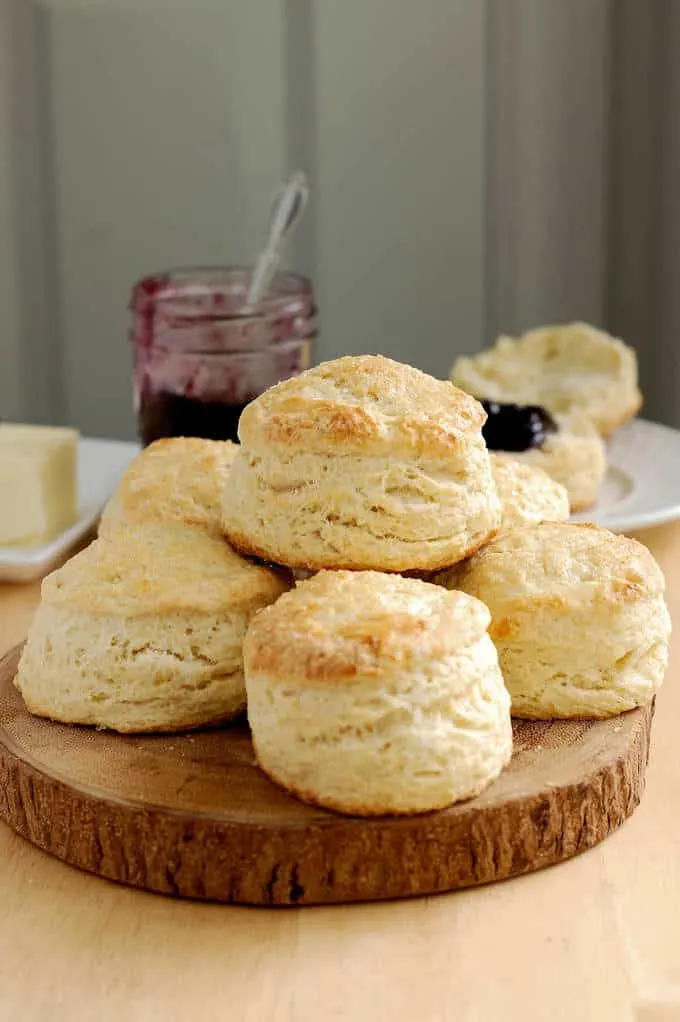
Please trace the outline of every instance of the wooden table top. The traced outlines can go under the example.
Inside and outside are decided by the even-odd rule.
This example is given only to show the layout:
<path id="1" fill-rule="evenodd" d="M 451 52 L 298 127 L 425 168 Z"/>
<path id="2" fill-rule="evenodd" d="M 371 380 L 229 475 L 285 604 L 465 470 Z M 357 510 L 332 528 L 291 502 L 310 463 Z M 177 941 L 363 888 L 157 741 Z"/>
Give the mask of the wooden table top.
<path id="1" fill-rule="evenodd" d="M 8 1022 L 154 1021 L 313 1022 L 440 1022 L 535 1022 L 572 1022 L 669 1022 L 680 1019 L 680 802 L 680 761 L 676 729 L 680 720 L 680 689 L 676 683 L 680 638 L 674 638 L 667 681 L 658 699 L 647 790 L 641 806 L 623 828 L 594 850 L 550 870 L 484 888 L 413 901 L 340 907 L 267 910 L 182 902 L 123 888 L 77 871 L 43 854 L 0 825 L 0 1017 Z M 0 653 L 24 638 L 38 595 L 39 585 L 0 586 Z M 680 523 L 641 534 L 665 570 L 672 618 L 680 611 Z"/>

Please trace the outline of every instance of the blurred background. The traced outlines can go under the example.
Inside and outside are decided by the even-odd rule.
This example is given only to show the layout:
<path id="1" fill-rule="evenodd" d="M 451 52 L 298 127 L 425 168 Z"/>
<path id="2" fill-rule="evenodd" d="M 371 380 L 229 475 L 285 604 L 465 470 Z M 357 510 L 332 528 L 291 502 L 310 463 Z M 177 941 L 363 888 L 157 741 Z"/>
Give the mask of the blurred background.
<path id="1" fill-rule="evenodd" d="M 298 166 L 310 174 L 314 197 L 288 254 L 288 265 L 312 276 L 322 316 L 316 360 L 350 352 L 381 351 L 443 377 L 457 353 L 479 350 L 497 336 L 547 322 L 584 319 L 614 332 L 637 347 L 648 416 L 680 426 L 680 199 L 680 2 L 673 0 L 143 0 L 3 0 L 0 4 L 0 416 L 39 422 L 69 422 L 91 436 L 133 437 L 127 302 L 136 277 L 173 266 L 250 262 L 262 243 L 272 194 L 282 178 Z"/>

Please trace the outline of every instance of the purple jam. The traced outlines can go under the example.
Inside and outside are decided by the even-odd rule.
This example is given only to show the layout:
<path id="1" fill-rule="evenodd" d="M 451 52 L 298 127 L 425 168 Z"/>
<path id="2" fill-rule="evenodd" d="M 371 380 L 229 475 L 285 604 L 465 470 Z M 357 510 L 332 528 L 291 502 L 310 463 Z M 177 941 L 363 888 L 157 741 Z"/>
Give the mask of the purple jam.
<path id="1" fill-rule="evenodd" d="M 131 304 L 133 316 L 131 335 L 134 352 L 134 389 L 140 439 L 146 445 L 164 436 L 193 436 L 236 441 L 240 413 L 249 402 L 279 381 L 295 376 L 309 366 L 318 324 L 310 282 L 294 274 L 277 273 L 270 291 L 256 313 L 242 314 L 251 271 L 240 267 L 210 270 L 187 270 L 144 278 L 134 289 Z"/>
<path id="2" fill-rule="evenodd" d="M 488 449 L 494 451 L 520 452 L 542 446 L 549 434 L 557 432 L 558 425 L 546 409 L 539 406 L 526 406 L 483 400 L 481 402 L 487 413 L 487 419 L 482 431 Z"/>
<path id="3" fill-rule="evenodd" d="M 141 400 L 138 418 L 138 428 L 142 444 L 148 445 L 163 437 L 184 436 L 191 436 L 217 440 L 230 440 L 238 443 L 238 424 L 244 405 L 229 405 L 219 402 L 203 401 L 166 392 L 159 392 Z"/>

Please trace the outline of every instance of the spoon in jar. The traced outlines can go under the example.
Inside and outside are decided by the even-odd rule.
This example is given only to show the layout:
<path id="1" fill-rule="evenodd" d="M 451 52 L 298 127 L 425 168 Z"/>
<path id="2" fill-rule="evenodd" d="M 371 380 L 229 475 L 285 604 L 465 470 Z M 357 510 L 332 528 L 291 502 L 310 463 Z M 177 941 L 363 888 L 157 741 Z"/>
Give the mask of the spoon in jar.
<path id="1" fill-rule="evenodd" d="M 246 309 L 241 310 L 241 314 L 249 314 L 261 302 L 277 270 L 284 245 L 301 219 L 309 197 L 309 187 L 306 175 L 298 170 L 288 182 L 281 185 L 274 199 L 266 244 L 264 249 L 256 259 L 246 300 Z"/>

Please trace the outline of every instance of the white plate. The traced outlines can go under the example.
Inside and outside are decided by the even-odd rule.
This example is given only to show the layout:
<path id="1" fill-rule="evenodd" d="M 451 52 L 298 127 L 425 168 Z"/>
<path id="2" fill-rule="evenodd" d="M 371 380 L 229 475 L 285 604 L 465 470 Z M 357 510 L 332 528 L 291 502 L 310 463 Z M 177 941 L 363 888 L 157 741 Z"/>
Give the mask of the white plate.
<path id="1" fill-rule="evenodd" d="M 680 431 L 641 419 L 636 419 L 622 427 L 615 435 L 608 448 L 609 467 L 601 488 L 598 503 L 593 509 L 571 516 L 576 521 L 593 521 L 613 531 L 634 531 L 680 519 Z M 115 489 L 121 476 L 141 448 L 136 443 L 88 438 L 81 438 L 78 450 L 79 517 L 72 527 L 45 545 L 33 547 L 0 547 L 0 582 L 21 582 L 37 579 L 49 572 L 96 523 L 103 507 Z"/>
<path id="2" fill-rule="evenodd" d="M 96 523 L 103 507 L 115 489 L 123 473 L 141 449 L 137 443 L 87 438 L 81 438 L 79 442 L 77 467 L 78 479 L 78 519 L 73 526 L 46 544 L 32 547 L 0 547 L 0 582 L 22 582 L 37 579 L 48 573 Z"/>
<path id="3" fill-rule="evenodd" d="M 622 427 L 608 444 L 608 470 L 602 484 L 597 505 L 591 509 L 571 516 L 576 521 L 592 521 L 615 532 L 630 532 L 680 519 L 680 431 L 641 419 L 635 419 Z"/>

